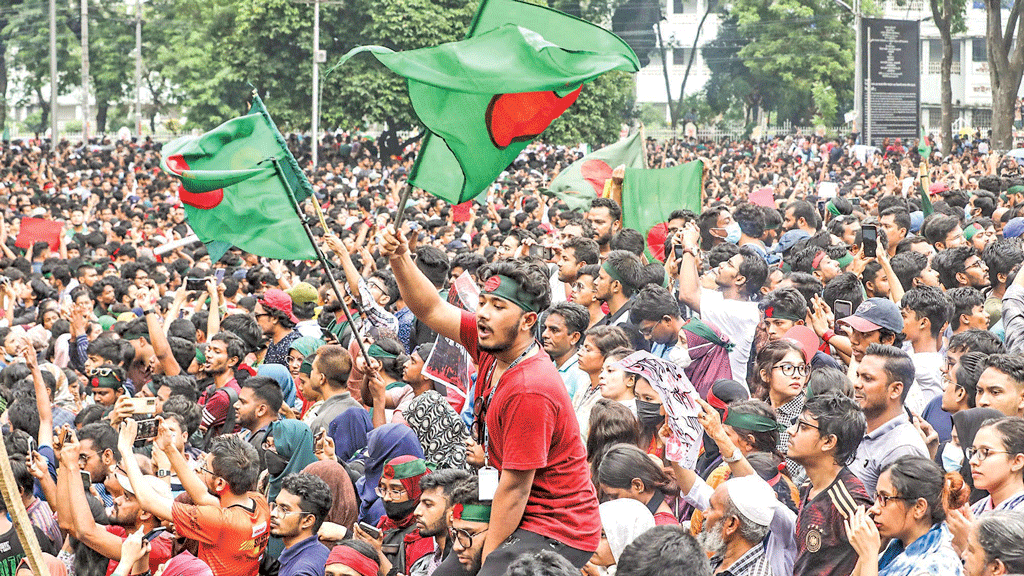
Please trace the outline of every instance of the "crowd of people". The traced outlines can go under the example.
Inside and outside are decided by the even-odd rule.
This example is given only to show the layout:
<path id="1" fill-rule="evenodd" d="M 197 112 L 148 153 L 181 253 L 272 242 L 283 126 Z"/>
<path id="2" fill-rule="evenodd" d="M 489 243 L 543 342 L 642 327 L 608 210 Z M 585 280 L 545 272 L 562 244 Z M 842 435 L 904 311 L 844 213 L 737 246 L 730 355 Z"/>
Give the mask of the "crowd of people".
<path id="1" fill-rule="evenodd" d="M 321 222 L 311 201 L 302 205 L 326 262 L 271 260 L 233 248 L 216 260 L 191 234 L 174 178 L 160 171 L 159 143 L 101 141 L 85 145 L 24 141 L 0 146 L 0 345 L 0 421 L 14 479 L 50 575 L 346 576 L 575 575 L 883 576 L 1024 574 L 1024 273 L 1024 174 L 1015 160 L 992 153 L 979 138 L 958 138 L 952 155 L 943 159 L 932 141 L 876 146 L 799 134 L 763 141 L 646 140 L 646 160 L 653 169 L 701 159 L 706 163 L 702 211 L 674 210 L 657 236 L 624 226 L 617 170 L 608 196 L 574 211 L 544 187 L 585 150 L 537 143 L 528 147 L 478 202 L 457 207 L 415 190 L 398 230 L 392 225 L 418 143 L 340 133 L 323 138 L 309 177 L 326 217 Z M 0 498 L 0 574 L 31 574 L 13 503 Z M 62 223 L 58 242 L 18 242 L 28 218 Z M 287 138 L 300 165 L 309 166 L 309 139 Z M 678 418 L 689 421 L 697 436 L 681 438 Z M 684 397 L 694 399 L 685 418 L 675 412 Z M 679 457 L 679 445 L 694 446 L 696 458 Z"/>

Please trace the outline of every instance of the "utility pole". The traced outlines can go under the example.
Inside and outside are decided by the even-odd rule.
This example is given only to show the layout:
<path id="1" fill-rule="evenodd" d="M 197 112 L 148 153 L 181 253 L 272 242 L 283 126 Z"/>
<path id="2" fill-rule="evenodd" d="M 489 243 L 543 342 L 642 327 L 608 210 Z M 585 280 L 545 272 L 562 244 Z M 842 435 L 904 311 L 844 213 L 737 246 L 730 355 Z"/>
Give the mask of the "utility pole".
<path id="1" fill-rule="evenodd" d="M 142 59 L 142 7 L 141 0 L 136 0 L 136 31 L 135 78 L 135 120 L 136 135 L 141 144 L 142 119 L 141 104 Z"/>
<path id="2" fill-rule="evenodd" d="M 856 44 L 855 51 L 855 109 L 856 119 L 855 119 L 859 140 L 861 144 L 870 144 L 865 140 L 864 121 L 863 90 L 864 89 L 863 66 L 863 38 L 862 23 L 861 0 L 853 0 L 853 8 L 855 28 L 855 40 Z"/>
<path id="3" fill-rule="evenodd" d="M 320 50 L 319 46 L 320 20 L 320 4 L 319 0 L 314 0 L 313 46 L 312 73 L 312 99 L 311 122 L 311 161 L 312 167 L 315 171 L 318 163 L 319 99 L 319 62 Z"/>
<path id="4" fill-rule="evenodd" d="M 56 48 L 56 0 L 49 0 L 49 53 L 50 75 L 50 104 L 51 138 L 51 153 L 56 154 L 56 148 L 58 141 L 57 114 L 57 71 Z"/>
<path id="5" fill-rule="evenodd" d="M 88 0 L 80 0 L 81 12 L 81 73 L 82 95 L 83 125 L 83 141 L 88 145 L 90 118 L 91 115 L 89 103 L 89 62 L 88 39 Z"/>

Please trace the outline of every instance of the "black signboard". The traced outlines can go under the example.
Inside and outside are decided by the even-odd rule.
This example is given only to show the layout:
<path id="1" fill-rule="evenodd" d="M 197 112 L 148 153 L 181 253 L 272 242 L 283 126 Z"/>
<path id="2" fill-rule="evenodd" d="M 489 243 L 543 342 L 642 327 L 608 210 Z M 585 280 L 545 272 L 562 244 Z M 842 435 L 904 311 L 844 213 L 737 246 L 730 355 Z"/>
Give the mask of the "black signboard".
<path id="1" fill-rule="evenodd" d="M 879 147 L 885 138 L 902 138 L 905 144 L 911 144 L 920 134 L 921 119 L 920 112 L 920 22 L 915 20 L 896 20 L 863 18 L 862 22 L 863 76 L 864 143 Z"/>

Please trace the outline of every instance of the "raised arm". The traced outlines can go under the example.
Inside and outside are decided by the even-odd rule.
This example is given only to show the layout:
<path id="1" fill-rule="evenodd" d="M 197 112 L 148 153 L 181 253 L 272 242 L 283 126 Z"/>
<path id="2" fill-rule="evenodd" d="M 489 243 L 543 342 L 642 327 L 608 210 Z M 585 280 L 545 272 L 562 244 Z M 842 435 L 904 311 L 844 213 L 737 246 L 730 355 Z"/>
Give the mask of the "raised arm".
<path id="1" fill-rule="evenodd" d="M 403 300 L 417 318 L 439 334 L 457 342 L 461 342 L 461 311 L 441 298 L 437 289 L 417 267 L 410 256 L 406 237 L 389 225 L 383 232 L 382 256 L 388 257 Z"/>
<path id="2" fill-rule="evenodd" d="M 37 409 L 39 416 L 39 428 L 37 442 L 40 447 L 52 445 L 53 426 L 52 411 L 52 406 L 46 386 L 39 368 L 34 350 L 31 345 L 26 344 L 21 351 L 21 355 L 25 360 L 31 372 L 36 399 Z"/>
<path id="3" fill-rule="evenodd" d="M 121 556 L 121 539 L 96 523 L 93 517 L 86 497 L 85 488 L 80 474 L 73 473 L 67 475 L 67 489 L 62 493 L 68 502 L 70 515 L 73 523 L 75 536 L 90 548 L 111 559 L 119 560 Z M 61 460 L 62 466 L 74 466 L 77 471 L 80 449 L 77 439 L 72 434 L 61 449 Z M 130 459 L 134 461 L 133 454 Z"/>
<path id="4" fill-rule="evenodd" d="M 696 312 L 700 313 L 701 297 L 701 287 L 699 281 L 699 275 L 697 253 L 700 234 L 699 229 L 693 223 L 688 223 L 683 229 L 681 237 L 683 249 L 679 272 L 679 299 Z"/>
<path id="5" fill-rule="evenodd" d="M 181 374 L 181 368 L 178 364 L 172 353 L 167 336 L 163 329 L 159 314 L 154 310 L 147 310 L 144 315 L 154 352 L 161 365 L 163 374 L 170 376 Z"/>
<path id="6" fill-rule="evenodd" d="M 187 463 L 182 453 L 178 451 L 173 432 L 161 421 L 154 444 L 165 454 L 170 464 L 171 469 L 178 478 L 195 505 L 219 505 L 219 500 L 210 494 L 205 483 Z"/>
<path id="7" fill-rule="evenodd" d="M 127 473 L 132 489 L 141 508 L 153 514 L 162 520 L 173 520 L 172 509 L 173 500 L 161 497 L 149 484 L 145 482 L 137 461 L 134 455 L 133 447 L 137 432 L 137 423 L 132 419 L 128 419 L 122 424 L 118 440 L 118 448 L 122 457 L 122 463 Z"/>

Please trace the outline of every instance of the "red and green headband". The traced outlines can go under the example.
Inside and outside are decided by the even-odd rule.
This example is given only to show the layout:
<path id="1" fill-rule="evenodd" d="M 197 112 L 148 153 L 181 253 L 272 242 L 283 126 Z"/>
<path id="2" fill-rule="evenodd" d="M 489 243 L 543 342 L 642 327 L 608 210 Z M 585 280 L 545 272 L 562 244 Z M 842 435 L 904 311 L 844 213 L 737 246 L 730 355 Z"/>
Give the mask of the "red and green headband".
<path id="1" fill-rule="evenodd" d="M 522 289 L 519 283 L 507 276 L 498 274 L 490 277 L 485 283 L 481 294 L 485 294 L 502 298 L 515 304 L 526 312 L 539 312 L 535 297 Z"/>
<path id="2" fill-rule="evenodd" d="M 425 474 L 427 471 L 425 460 L 418 458 L 406 462 L 394 463 L 394 460 L 385 465 L 381 477 L 390 480 L 394 479 L 401 480 L 412 478 Z"/>
<path id="3" fill-rule="evenodd" d="M 491 506 L 479 504 L 456 504 L 453 508 L 453 518 L 456 520 L 461 520 L 473 522 L 480 522 L 489 523 L 491 511 Z"/>

